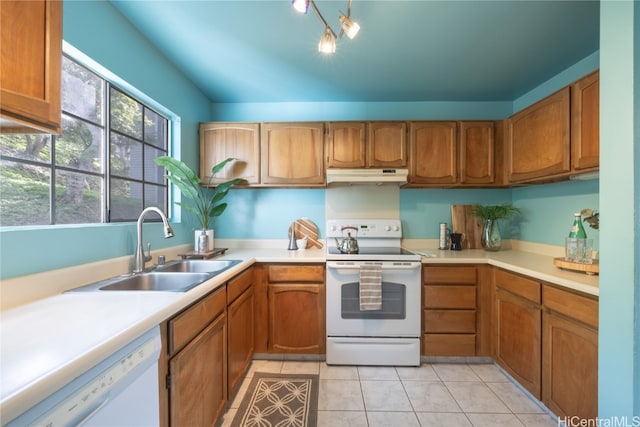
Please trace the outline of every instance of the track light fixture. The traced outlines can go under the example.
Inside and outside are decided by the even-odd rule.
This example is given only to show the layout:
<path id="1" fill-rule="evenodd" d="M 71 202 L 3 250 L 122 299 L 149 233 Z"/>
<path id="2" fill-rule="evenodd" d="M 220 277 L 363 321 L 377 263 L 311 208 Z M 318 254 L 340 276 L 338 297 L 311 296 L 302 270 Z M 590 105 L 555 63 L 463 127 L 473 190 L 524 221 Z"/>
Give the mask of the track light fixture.
<path id="1" fill-rule="evenodd" d="M 340 35 L 337 36 L 320 12 L 314 0 L 291 0 L 294 9 L 301 13 L 307 14 L 311 7 L 320 21 L 321 21 L 325 28 L 318 46 L 318 51 L 327 54 L 331 54 L 335 52 L 336 48 L 336 38 L 342 38 L 342 34 L 346 34 L 350 39 L 354 38 L 360 29 L 360 25 L 351 18 L 351 4 L 352 0 L 348 0 L 347 15 L 342 14 L 339 18 L 341 28 Z"/>

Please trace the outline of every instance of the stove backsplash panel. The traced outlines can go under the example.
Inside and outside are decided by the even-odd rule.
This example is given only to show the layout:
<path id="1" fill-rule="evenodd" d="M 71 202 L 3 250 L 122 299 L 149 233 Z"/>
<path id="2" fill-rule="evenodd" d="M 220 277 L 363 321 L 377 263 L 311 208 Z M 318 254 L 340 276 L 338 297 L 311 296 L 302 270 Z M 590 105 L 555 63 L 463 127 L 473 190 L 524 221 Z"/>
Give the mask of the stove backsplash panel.
<path id="1" fill-rule="evenodd" d="M 325 219 L 400 219 L 400 188 L 396 185 L 359 184 L 349 185 L 334 185 L 326 189 L 325 215 Z"/>

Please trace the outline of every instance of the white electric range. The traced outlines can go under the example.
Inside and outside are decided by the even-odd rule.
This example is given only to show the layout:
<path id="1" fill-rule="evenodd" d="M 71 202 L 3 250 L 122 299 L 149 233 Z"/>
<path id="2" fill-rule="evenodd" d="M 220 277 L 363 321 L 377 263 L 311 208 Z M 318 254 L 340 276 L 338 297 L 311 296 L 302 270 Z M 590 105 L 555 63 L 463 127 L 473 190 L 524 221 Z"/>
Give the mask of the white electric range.
<path id="1" fill-rule="evenodd" d="M 332 365 L 365 365 L 416 366 L 420 365 L 421 293 L 421 267 L 420 256 L 401 248 L 402 226 L 399 219 L 329 219 L 327 223 L 327 266 L 326 305 L 327 346 L 326 363 Z M 362 310 L 359 302 L 360 272 L 363 266 L 374 263 L 381 266 L 381 308 L 377 310 Z M 347 233 L 357 240 L 358 249 L 357 253 L 341 253 L 339 244 L 348 237 Z"/>

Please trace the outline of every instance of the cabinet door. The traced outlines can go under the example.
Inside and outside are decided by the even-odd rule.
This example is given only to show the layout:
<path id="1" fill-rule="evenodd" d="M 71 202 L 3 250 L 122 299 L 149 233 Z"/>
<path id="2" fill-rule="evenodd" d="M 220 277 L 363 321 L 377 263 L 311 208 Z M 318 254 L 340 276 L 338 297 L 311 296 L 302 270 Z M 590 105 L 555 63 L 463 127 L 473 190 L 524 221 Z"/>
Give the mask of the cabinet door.
<path id="1" fill-rule="evenodd" d="M 494 163 L 494 126 L 493 122 L 460 122 L 460 138 L 459 175 L 461 184 L 488 184 L 495 182 Z"/>
<path id="2" fill-rule="evenodd" d="M 262 166 L 261 175 L 263 184 L 290 186 L 323 186 L 325 182 L 324 161 L 324 123 L 266 123 L 262 125 L 261 136 Z"/>
<path id="3" fill-rule="evenodd" d="M 561 418 L 566 417 L 577 417 L 581 419 L 596 419 L 598 412 L 598 334 L 597 330 L 579 322 L 554 313 L 545 311 L 543 315 L 543 368 L 542 401 L 555 414 Z"/>
<path id="4" fill-rule="evenodd" d="M 572 158 L 572 165 L 573 169 L 580 171 L 587 169 L 597 169 L 599 166 L 599 72 L 595 72 L 574 83 L 571 88 L 572 94 L 571 134 Z"/>
<path id="5" fill-rule="evenodd" d="M 541 310 L 539 305 L 498 288 L 496 288 L 494 319 L 494 332 L 495 360 L 522 385 L 533 394 L 536 398 L 540 399 L 541 377 Z"/>
<path id="6" fill-rule="evenodd" d="M 507 122 L 507 132 L 505 152 L 508 178 L 510 182 L 515 182 L 550 178 L 570 171 L 570 91 L 567 87 L 512 116 Z"/>
<path id="7" fill-rule="evenodd" d="M 254 322 L 254 292 L 252 287 L 250 287 L 228 307 L 228 372 L 229 396 L 233 396 L 239 387 L 245 372 L 253 356 L 254 340 L 253 326 Z"/>
<path id="8" fill-rule="evenodd" d="M 45 132 L 61 133 L 61 106 L 60 97 L 62 46 L 62 1 L 21 1 L 3 0 L 0 9 L 0 43 L 2 47 L 0 57 L 0 73 L 2 80 L 0 91 L 0 117 L 10 120 L 10 124 L 3 122 L 1 130 L 9 132 L 25 132 L 25 127 Z"/>
<path id="9" fill-rule="evenodd" d="M 258 184 L 260 179 L 259 167 L 260 163 L 260 136 L 258 123 L 200 123 L 200 180 L 204 183 L 216 184 L 237 178 L 245 179 L 248 184 Z M 223 170 L 217 173 L 215 177 L 211 177 L 211 170 L 213 166 L 229 157 L 238 159 L 228 164 Z"/>
<path id="10" fill-rule="evenodd" d="M 410 162 L 409 169 L 409 184 L 455 184 L 457 180 L 457 126 L 455 122 L 412 122 L 409 129 Z"/>
<path id="11" fill-rule="evenodd" d="M 328 124 L 327 153 L 327 167 L 332 168 L 365 168 L 365 123 L 359 122 L 338 122 Z"/>
<path id="12" fill-rule="evenodd" d="M 268 289 L 269 313 L 269 339 L 268 344 L 270 352 L 281 353 L 301 353 L 322 354 L 325 350 L 325 298 L 324 285 L 318 284 L 269 284 Z"/>
<path id="13" fill-rule="evenodd" d="M 168 363 L 171 382 L 169 390 L 170 408 L 170 418 L 172 426 L 213 426 L 223 413 L 227 398 L 226 339 L 226 317 L 222 314 L 206 328 Z"/>
<path id="14" fill-rule="evenodd" d="M 405 122 L 373 122 L 368 124 L 367 161 L 367 167 L 407 167 L 406 134 L 407 130 Z"/>

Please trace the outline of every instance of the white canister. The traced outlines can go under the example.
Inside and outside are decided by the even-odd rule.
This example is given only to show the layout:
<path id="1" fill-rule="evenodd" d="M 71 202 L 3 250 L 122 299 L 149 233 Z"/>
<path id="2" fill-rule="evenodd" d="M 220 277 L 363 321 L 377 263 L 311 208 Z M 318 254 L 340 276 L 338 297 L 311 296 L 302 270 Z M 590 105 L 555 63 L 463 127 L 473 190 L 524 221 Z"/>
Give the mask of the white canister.
<path id="1" fill-rule="evenodd" d="M 447 249 L 448 247 L 448 224 L 446 223 L 440 223 L 439 226 L 439 249 Z"/>

